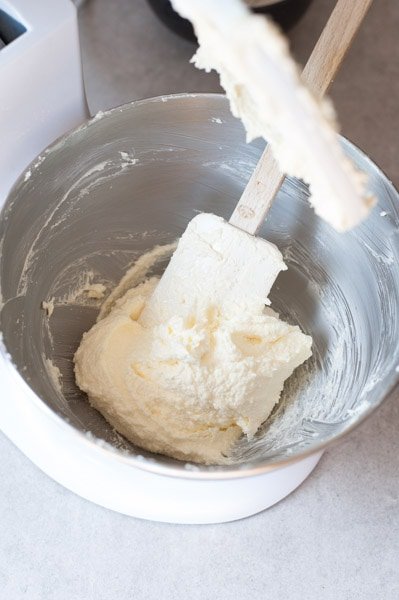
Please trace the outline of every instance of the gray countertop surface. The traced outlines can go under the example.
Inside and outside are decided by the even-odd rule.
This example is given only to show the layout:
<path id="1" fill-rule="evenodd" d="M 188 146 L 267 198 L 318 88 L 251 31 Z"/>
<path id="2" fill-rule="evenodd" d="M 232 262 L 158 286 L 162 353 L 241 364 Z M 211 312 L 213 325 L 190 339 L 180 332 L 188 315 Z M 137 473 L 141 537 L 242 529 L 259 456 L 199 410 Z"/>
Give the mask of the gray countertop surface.
<path id="1" fill-rule="evenodd" d="M 236 599 L 240 598 L 306 600 L 398 600 L 399 592 L 399 399 L 397 391 L 367 422 L 337 446 L 327 451 L 315 471 L 297 491 L 269 510 L 248 519 L 228 524 L 205 526 L 183 526 L 147 522 L 117 514 L 83 500 L 48 478 L 0 434 L 0 600 L 67 600 Z M 90 0 L 82 7 L 80 16 L 85 79 L 91 112 L 145 97 L 184 91 L 219 91 L 217 76 L 200 73 L 187 63 L 194 47 L 170 33 L 154 18 L 144 0 Z M 397 185 L 399 180 L 396 156 L 399 149 L 397 105 L 399 100 L 399 3 L 395 0 L 376 1 L 331 91 L 345 135 L 367 152 Z M 315 0 L 310 11 L 290 34 L 293 51 L 299 61 L 304 62 L 334 2 L 330 0 Z"/>

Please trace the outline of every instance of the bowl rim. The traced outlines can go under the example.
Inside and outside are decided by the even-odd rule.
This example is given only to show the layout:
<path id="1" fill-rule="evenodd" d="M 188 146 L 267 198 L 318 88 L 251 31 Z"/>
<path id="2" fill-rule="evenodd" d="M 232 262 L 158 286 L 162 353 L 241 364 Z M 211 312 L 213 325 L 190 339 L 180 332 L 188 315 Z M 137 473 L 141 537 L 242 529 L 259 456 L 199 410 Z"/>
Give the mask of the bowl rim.
<path id="1" fill-rule="evenodd" d="M 159 475 L 184 479 L 207 480 L 224 480 L 255 476 L 287 467 L 318 453 L 335 444 L 363 423 L 390 397 L 399 383 L 399 365 L 389 374 L 389 385 L 379 401 L 362 412 L 344 430 L 339 432 L 333 437 L 286 458 L 268 461 L 247 462 L 229 465 L 205 465 L 166 458 L 175 461 L 169 465 L 159 461 L 156 455 L 143 450 L 144 454 L 151 454 L 150 458 L 141 454 L 139 447 L 136 455 L 126 453 L 90 433 L 80 430 L 50 407 L 28 384 L 12 360 L 0 332 L 0 358 L 26 396 L 26 401 L 31 400 L 40 411 L 57 426 L 74 435 L 76 439 L 90 450 L 122 463 L 129 467 L 136 468 Z M 22 172 L 11 188 L 0 211 L 0 220 L 8 200 L 28 171 L 36 168 L 50 154 L 76 134 L 111 114 L 133 109 L 144 104 L 161 103 L 192 98 L 228 103 L 225 95 L 221 93 L 188 93 L 162 95 L 133 101 L 97 113 L 77 127 L 73 128 L 57 138 L 32 161 Z M 381 176 L 387 186 L 399 197 L 399 193 L 384 172 L 360 149 L 344 137 L 340 136 L 346 146 L 355 150 L 366 162 L 371 164 L 377 175 Z"/>

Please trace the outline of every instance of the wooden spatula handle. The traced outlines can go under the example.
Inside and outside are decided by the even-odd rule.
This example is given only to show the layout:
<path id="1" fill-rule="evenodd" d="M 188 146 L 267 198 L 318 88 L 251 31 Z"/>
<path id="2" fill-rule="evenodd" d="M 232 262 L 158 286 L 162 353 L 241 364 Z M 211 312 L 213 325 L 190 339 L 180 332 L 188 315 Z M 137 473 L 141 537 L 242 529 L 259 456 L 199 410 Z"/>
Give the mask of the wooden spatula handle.
<path id="1" fill-rule="evenodd" d="M 334 79 L 345 56 L 373 0 L 338 0 L 302 73 L 302 78 L 316 97 L 320 98 L 326 93 Z M 261 226 L 271 205 L 283 182 L 285 176 L 280 170 L 278 164 L 274 158 L 271 148 L 267 146 L 258 163 L 229 221 L 233 225 L 251 234 L 255 234 Z"/>

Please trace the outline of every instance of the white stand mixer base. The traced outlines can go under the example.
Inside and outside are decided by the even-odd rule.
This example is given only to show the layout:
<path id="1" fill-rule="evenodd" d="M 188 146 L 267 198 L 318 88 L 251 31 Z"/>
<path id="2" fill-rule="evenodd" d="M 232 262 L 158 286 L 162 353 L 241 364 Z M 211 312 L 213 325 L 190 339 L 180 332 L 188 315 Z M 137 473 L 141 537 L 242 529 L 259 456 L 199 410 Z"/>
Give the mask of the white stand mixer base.
<path id="1" fill-rule="evenodd" d="M 191 479 L 189 471 L 186 478 L 166 476 L 136 467 L 127 457 L 115 452 L 106 445 L 94 442 L 93 438 L 79 432 L 54 413 L 39 400 L 9 362 L 0 371 L 4 393 L 0 415 L 0 429 L 44 472 L 59 483 L 79 495 L 97 504 L 124 514 L 140 518 L 173 523 L 194 524 L 220 523 L 247 517 L 268 508 L 288 495 L 302 483 L 315 467 L 323 452 L 309 456 L 297 462 L 263 474 L 231 479 Z"/>

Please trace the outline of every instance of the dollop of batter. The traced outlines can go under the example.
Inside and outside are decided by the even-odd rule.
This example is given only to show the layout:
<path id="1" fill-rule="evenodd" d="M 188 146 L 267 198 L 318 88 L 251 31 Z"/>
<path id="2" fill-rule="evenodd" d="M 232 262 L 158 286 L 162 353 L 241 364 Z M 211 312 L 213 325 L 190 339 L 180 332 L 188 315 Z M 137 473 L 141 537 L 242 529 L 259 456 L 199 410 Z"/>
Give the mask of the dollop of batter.
<path id="1" fill-rule="evenodd" d="M 87 393 L 90 401 L 121 434 L 140 447 L 176 458 L 208 464 L 226 463 L 234 443 L 241 435 L 253 436 L 278 401 L 285 381 L 299 365 L 311 355 L 311 338 L 303 334 L 298 327 L 283 322 L 266 304 L 269 291 L 279 271 L 286 268 L 279 251 L 273 244 L 235 229 L 218 216 L 202 214 L 190 222 L 161 280 L 153 277 L 135 285 L 103 310 L 97 323 L 85 334 L 75 356 L 76 379 L 79 387 Z"/>

